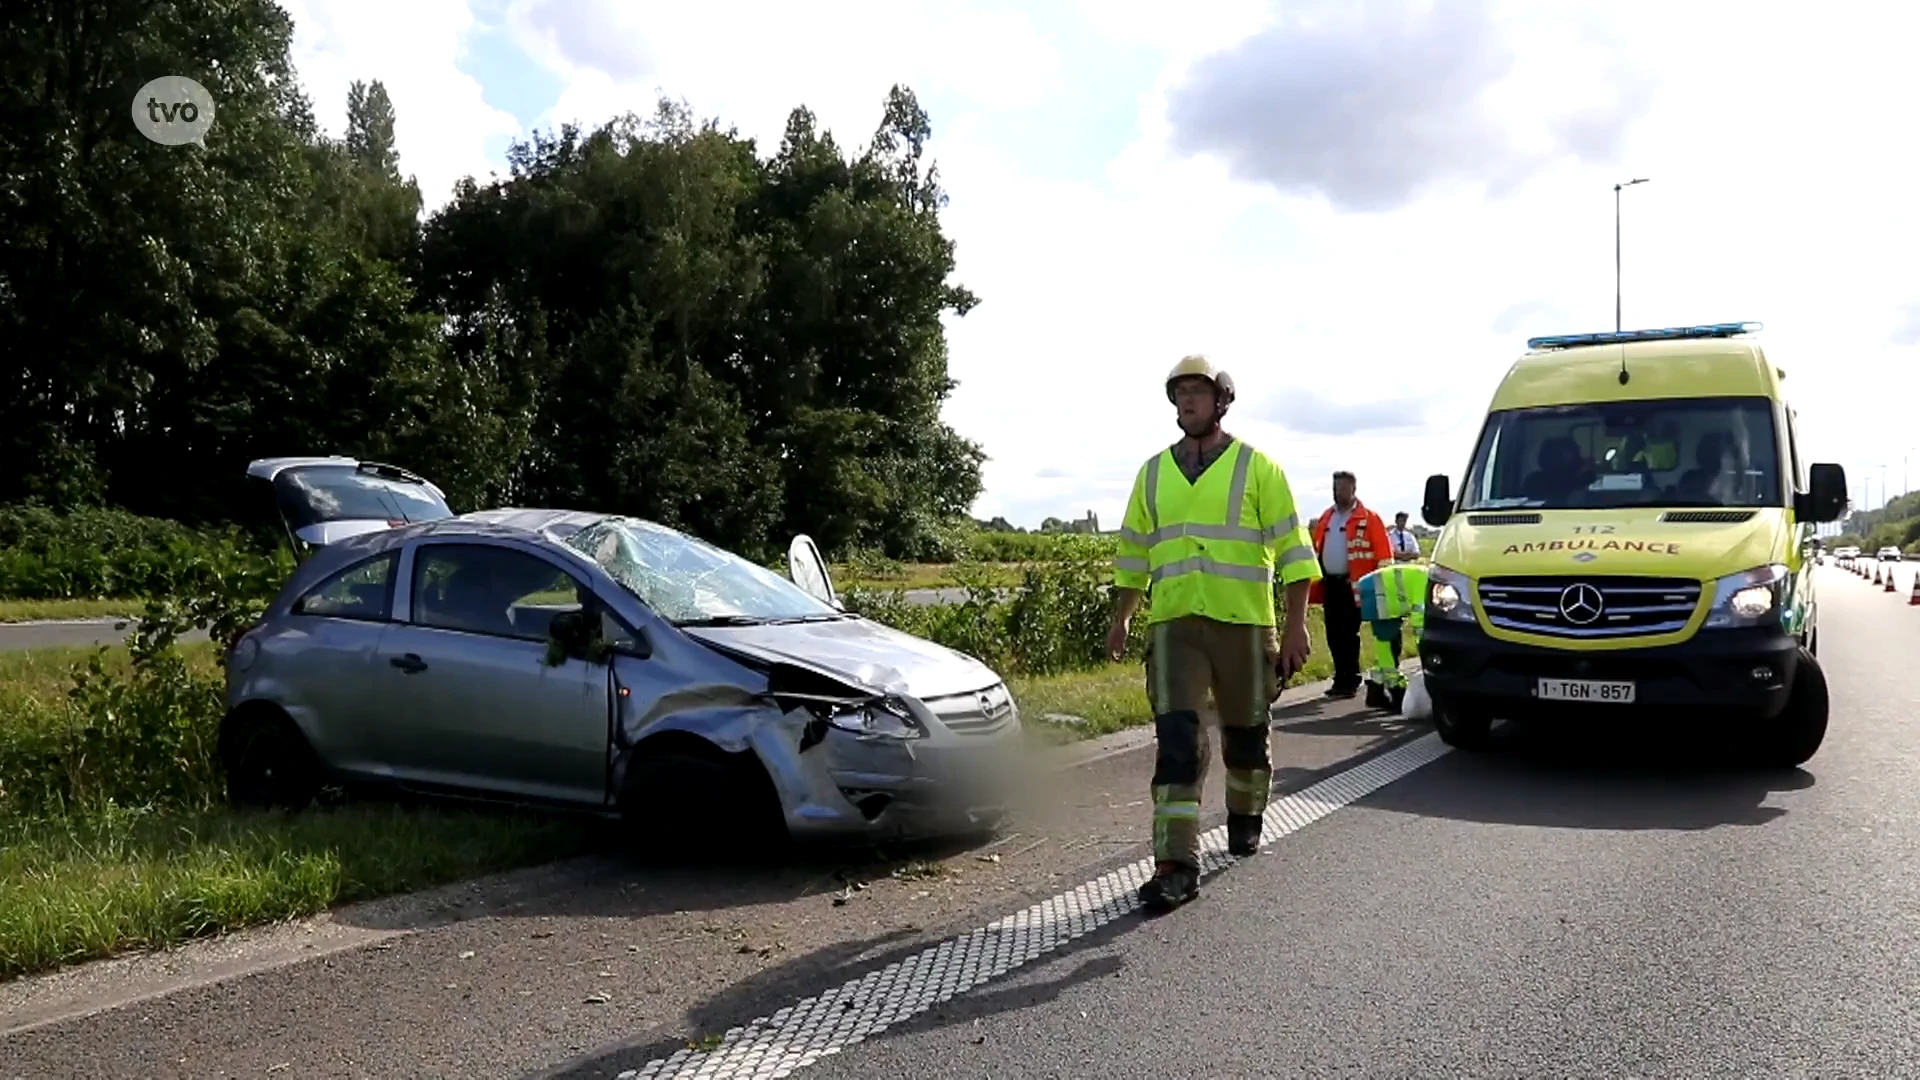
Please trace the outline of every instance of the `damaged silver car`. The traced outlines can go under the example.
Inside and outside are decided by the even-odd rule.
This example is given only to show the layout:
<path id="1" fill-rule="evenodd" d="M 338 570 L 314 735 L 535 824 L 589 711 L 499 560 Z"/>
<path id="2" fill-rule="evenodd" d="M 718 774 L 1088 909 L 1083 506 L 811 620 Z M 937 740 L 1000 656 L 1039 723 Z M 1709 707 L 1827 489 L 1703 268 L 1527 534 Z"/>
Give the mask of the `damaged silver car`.
<path id="1" fill-rule="evenodd" d="M 363 534 L 327 545 L 302 564 L 257 624 L 233 642 L 228 665 L 228 706 L 219 743 L 231 798 L 241 804 L 304 805 L 325 787 L 368 780 L 420 790 L 580 808 L 625 818 L 641 837 L 669 846 L 747 844 L 792 839 L 936 837 L 989 830 L 1006 810 L 1023 740 L 1017 708 L 1004 681 L 978 660 L 841 610 L 818 550 L 801 536 L 788 553 L 795 582 L 678 531 L 631 517 L 552 510 L 496 510 Z"/>

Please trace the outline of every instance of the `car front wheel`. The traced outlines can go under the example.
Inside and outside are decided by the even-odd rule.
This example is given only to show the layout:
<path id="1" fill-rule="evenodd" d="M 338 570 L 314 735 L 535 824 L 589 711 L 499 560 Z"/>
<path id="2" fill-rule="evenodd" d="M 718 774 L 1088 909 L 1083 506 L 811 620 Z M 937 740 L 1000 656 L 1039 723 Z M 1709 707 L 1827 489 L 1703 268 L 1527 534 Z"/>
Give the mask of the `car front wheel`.
<path id="1" fill-rule="evenodd" d="M 1433 718 L 1436 730 L 1442 740 L 1450 746 L 1460 749 L 1474 751 L 1485 749 L 1491 741 L 1492 716 L 1484 711 L 1465 706 L 1436 696 L 1433 700 Z"/>
<path id="2" fill-rule="evenodd" d="M 766 858 L 784 848 L 788 836 L 779 800 L 759 763 L 749 755 L 731 756 L 718 752 L 689 752 L 678 747 L 662 752 L 639 752 L 628 768 L 621 801 L 621 817 L 631 846 L 642 856 L 674 862 L 706 863 Z"/>
<path id="3" fill-rule="evenodd" d="M 1810 650 L 1803 648 L 1800 652 L 1787 704 L 1780 714 L 1766 723 L 1757 751 L 1763 765 L 1770 768 L 1791 769 L 1799 767 L 1815 755 L 1823 743 L 1828 726 L 1829 700 L 1828 687 L 1821 664 Z"/>

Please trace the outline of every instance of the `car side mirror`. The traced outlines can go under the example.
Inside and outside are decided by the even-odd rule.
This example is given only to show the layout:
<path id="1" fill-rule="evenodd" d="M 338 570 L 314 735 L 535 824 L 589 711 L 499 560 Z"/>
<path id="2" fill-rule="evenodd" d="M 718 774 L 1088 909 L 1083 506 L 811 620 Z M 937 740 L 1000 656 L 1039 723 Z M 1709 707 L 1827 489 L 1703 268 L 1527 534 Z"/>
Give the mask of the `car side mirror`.
<path id="1" fill-rule="evenodd" d="M 1809 491 L 1795 495 L 1795 517 L 1804 522 L 1829 523 L 1839 520 L 1845 510 L 1847 501 L 1847 482 L 1844 468 L 1838 464 L 1816 463 L 1809 467 Z"/>
<path id="2" fill-rule="evenodd" d="M 571 658 L 587 658 L 592 644 L 592 626 L 584 611 L 565 611 L 554 616 L 548 628 L 548 646 L 546 660 L 550 666 L 558 666 Z"/>
<path id="3" fill-rule="evenodd" d="M 1450 489 L 1450 479 L 1444 474 L 1433 474 L 1427 479 L 1422 506 L 1422 517 L 1427 524 L 1434 527 L 1444 526 L 1451 516 L 1453 500 Z"/>

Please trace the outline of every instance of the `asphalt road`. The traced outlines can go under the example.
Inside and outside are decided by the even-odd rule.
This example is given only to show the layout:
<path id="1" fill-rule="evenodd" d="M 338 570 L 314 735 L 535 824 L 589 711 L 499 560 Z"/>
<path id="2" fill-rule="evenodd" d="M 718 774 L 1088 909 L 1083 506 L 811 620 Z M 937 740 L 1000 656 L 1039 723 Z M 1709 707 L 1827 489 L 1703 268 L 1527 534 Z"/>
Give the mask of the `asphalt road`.
<path id="1" fill-rule="evenodd" d="M 128 630 L 125 619 L 89 619 L 14 623 L 0 623 L 0 652 L 61 648 L 87 648 L 92 646 L 117 644 L 125 640 Z M 965 589 L 915 589 L 905 591 L 904 596 L 909 603 L 920 605 L 962 602 L 969 595 Z M 183 636 L 182 641 L 205 640 L 204 632 L 196 631 Z"/>
<path id="2" fill-rule="evenodd" d="M 1831 736 L 1820 754 L 1797 773 L 1770 776 L 1713 765 L 1711 744 L 1689 740 L 1635 751 L 1592 731 L 1528 739 L 1487 755 L 1449 753 L 1213 878 L 1197 904 L 1158 920 L 1130 914 L 976 992 L 928 1010 L 804 1070 L 807 1077 L 1172 1075 L 1176 1076 L 1908 1076 L 1920 1059 L 1920 718 L 1920 686 L 1910 665 L 1920 638 L 1920 609 L 1831 568 L 1822 570 L 1822 656 L 1835 694 Z"/>
<path id="3" fill-rule="evenodd" d="M 574 1062 L 591 1075 L 613 1075 L 632 1061 L 724 1031 L 772 1003 L 842 982 L 849 973 L 906 956 L 1073 885 L 1144 849 L 1153 753 L 1151 729 L 1136 729 L 1049 752 L 1020 813 L 998 837 L 964 847 L 816 857 L 781 866 L 702 869 L 639 867 L 614 858 L 588 858 L 414 897 L 357 905 L 315 920 L 0 985 L 0 1079 L 29 1080 L 66 1076 L 219 1077 L 514 1077 Z M 1277 782 L 1294 788 L 1418 730 L 1392 717 L 1321 699 L 1319 683 L 1287 692 L 1276 715 L 1273 743 Z M 1224 778 L 1217 767 L 1208 776 L 1208 805 L 1219 815 Z"/>
<path id="4" fill-rule="evenodd" d="M 1822 570 L 1822 655 L 1834 693 L 1832 729 L 1823 752 L 1799 772 L 1767 774 L 1720 764 L 1717 742 L 1674 736 L 1641 744 L 1592 730 L 1511 740 L 1488 754 L 1453 753 L 1426 734 L 1320 779 L 1299 775 L 1269 813 L 1268 851 L 1211 873 L 1197 904 L 1152 921 L 1135 911 L 1144 745 L 1084 767 L 1059 796 L 1067 812 L 1001 847 L 1002 863 L 962 853 L 953 876 L 885 875 L 841 905 L 803 874 L 750 885 L 570 866 L 401 938 L 0 1037 L 0 1075 L 252 1076 L 760 1077 L 984 1076 L 1901 1076 L 1920 1055 L 1920 738 L 1920 688 L 1908 666 L 1920 640 L 1920 609 L 1830 567 Z M 1278 725 L 1277 762 L 1329 763 L 1405 729 L 1343 709 L 1301 705 Z M 356 921 L 383 934 L 402 920 L 374 914 Z M 1134 836 L 1109 859 L 1089 854 Z"/>

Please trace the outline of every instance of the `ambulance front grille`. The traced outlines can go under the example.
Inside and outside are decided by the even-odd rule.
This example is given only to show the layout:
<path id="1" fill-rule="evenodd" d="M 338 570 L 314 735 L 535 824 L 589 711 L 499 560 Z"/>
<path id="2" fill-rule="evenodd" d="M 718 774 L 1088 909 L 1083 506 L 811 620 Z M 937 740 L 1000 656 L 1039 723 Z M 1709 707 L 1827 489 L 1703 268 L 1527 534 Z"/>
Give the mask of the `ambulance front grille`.
<path id="1" fill-rule="evenodd" d="M 1700 581 L 1672 578 L 1594 576 L 1590 577 L 1509 577 L 1484 579 L 1477 588 L 1480 602 L 1490 625 L 1512 631 L 1573 638 L 1595 638 L 1645 636 L 1671 633 L 1684 629 L 1700 602 L 1702 589 Z"/>

